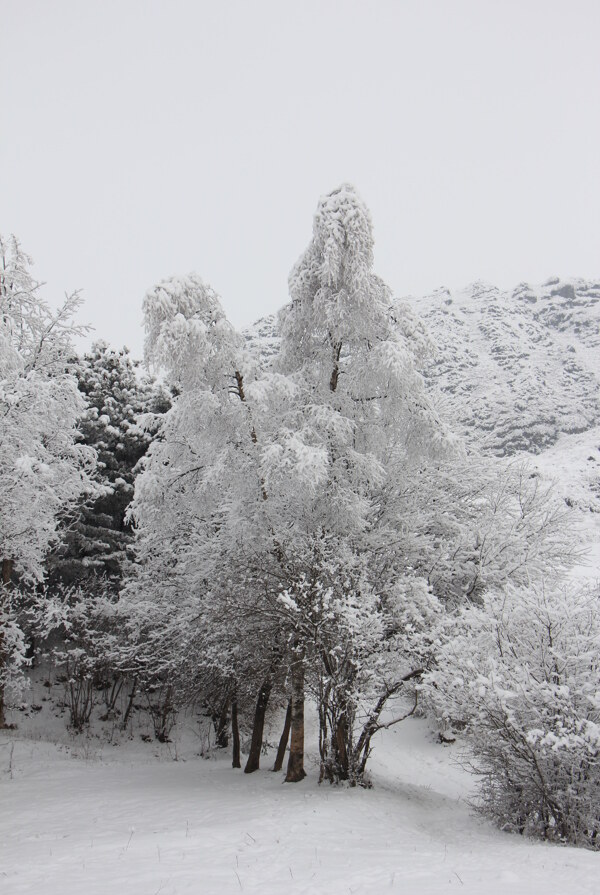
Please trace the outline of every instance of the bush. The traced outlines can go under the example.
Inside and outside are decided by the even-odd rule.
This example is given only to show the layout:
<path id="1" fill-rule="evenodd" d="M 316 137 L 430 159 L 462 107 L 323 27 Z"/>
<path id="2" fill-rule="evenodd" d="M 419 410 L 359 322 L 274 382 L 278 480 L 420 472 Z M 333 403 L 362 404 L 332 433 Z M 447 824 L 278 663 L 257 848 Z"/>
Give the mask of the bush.
<path id="1" fill-rule="evenodd" d="M 425 681 L 426 694 L 439 719 L 446 725 L 466 724 L 473 751 L 473 769 L 481 776 L 480 807 L 505 829 L 600 849 L 600 592 L 592 590 L 542 586 L 525 589 L 507 588 L 506 592 L 489 595 L 484 606 L 463 609 L 452 635 L 439 653 L 437 669 Z"/>
<path id="2" fill-rule="evenodd" d="M 57 586 L 52 594 L 41 592 L 37 604 L 30 613 L 35 633 L 42 643 L 42 648 L 65 683 L 65 702 L 70 712 L 70 726 L 79 733 L 89 721 L 100 690 L 103 694 L 107 717 L 115 711 L 116 701 L 121 689 L 123 678 L 119 664 L 121 656 L 121 639 L 120 626 L 122 622 L 117 603 L 104 594 L 86 594 L 82 589 Z"/>

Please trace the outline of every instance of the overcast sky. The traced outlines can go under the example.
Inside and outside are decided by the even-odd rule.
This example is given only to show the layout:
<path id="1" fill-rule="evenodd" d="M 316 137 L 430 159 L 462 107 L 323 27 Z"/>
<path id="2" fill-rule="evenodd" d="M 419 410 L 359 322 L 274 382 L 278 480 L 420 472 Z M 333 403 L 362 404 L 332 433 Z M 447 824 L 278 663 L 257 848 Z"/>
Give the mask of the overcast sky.
<path id="1" fill-rule="evenodd" d="M 87 301 L 82 315 L 95 326 L 95 336 L 142 354 L 141 303 L 145 291 L 161 278 L 195 270 L 220 293 L 231 320 L 241 326 L 286 302 L 288 271 L 309 240 L 317 197 L 346 180 L 357 186 L 375 220 L 375 269 L 399 295 L 424 293 L 444 284 L 455 289 L 481 277 L 506 287 L 523 280 L 539 283 L 551 275 L 600 277 L 600 0 L 211 0 L 0 0 L 1 139 L 0 144 L 0 233 L 15 233 L 36 262 L 34 271 L 54 304 L 65 291 L 81 288 Z"/>

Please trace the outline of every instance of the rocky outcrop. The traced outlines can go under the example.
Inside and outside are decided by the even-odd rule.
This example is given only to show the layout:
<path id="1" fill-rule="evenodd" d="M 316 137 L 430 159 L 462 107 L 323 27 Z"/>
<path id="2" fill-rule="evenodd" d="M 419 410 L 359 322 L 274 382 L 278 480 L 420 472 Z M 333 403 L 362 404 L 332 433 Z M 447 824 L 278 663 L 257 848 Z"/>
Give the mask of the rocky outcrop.
<path id="1" fill-rule="evenodd" d="M 538 453 L 555 443 L 561 434 L 583 432 L 600 423 L 600 284 L 579 280 L 561 281 L 555 277 L 539 287 L 521 284 L 511 291 L 502 291 L 491 285 L 479 282 L 458 292 L 441 289 L 423 298 L 409 300 L 413 307 L 424 319 L 436 347 L 436 356 L 423 372 L 455 427 L 486 452 L 507 456 L 523 450 Z"/>

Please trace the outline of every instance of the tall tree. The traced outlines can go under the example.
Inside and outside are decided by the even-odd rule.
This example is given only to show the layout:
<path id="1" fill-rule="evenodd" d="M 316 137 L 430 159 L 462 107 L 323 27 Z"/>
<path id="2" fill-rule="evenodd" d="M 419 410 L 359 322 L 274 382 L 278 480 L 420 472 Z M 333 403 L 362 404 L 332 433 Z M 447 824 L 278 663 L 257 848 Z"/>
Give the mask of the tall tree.
<path id="1" fill-rule="evenodd" d="M 145 297 L 146 360 L 165 369 L 168 380 L 178 388 L 178 395 L 144 461 L 144 472 L 137 480 L 132 512 L 138 530 L 137 549 L 139 564 L 124 596 L 130 608 L 142 652 L 152 643 L 149 656 L 155 669 L 160 655 L 164 673 L 180 680 L 184 670 L 195 664 L 194 681 L 204 668 L 213 703 L 215 679 L 223 681 L 224 693 L 235 690 L 238 702 L 253 680 L 258 698 L 256 730 L 263 724 L 268 695 L 277 666 L 277 644 L 256 624 L 258 593 L 248 556 L 265 556 L 273 546 L 269 526 L 264 517 L 267 493 L 259 469 L 259 435 L 246 392 L 254 376 L 254 365 L 245 350 L 244 341 L 225 319 L 216 293 L 195 276 L 162 282 Z"/>
<path id="2" fill-rule="evenodd" d="M 411 310 L 394 300 L 391 291 L 373 271 L 373 236 L 369 212 L 353 188 L 345 184 L 320 200 L 314 220 L 313 238 L 290 275 L 290 303 L 280 314 L 280 349 L 273 368 L 295 384 L 284 407 L 273 401 L 273 414 L 280 420 L 272 444 L 263 454 L 263 470 L 277 542 L 288 567 L 286 598 L 294 657 L 304 659 L 307 680 L 320 705 L 322 776 L 360 780 L 387 701 L 406 692 L 432 658 L 436 626 L 444 621 L 444 607 L 477 598 L 486 587 L 508 580 L 520 580 L 552 556 L 555 565 L 568 558 L 560 531 L 561 519 L 535 478 L 520 466 L 503 470 L 472 455 L 466 459 L 462 446 L 443 423 L 430 400 L 420 370 L 431 349 L 425 331 Z M 297 711 L 289 775 L 292 780 L 302 763 L 293 753 L 302 749 L 302 712 Z M 291 704 L 302 702 L 302 677 L 296 677 Z"/>
<path id="3" fill-rule="evenodd" d="M 428 348 L 426 336 L 417 319 L 405 308 L 394 304 L 391 291 L 373 271 L 373 241 L 370 214 L 352 187 L 346 184 L 321 199 L 314 219 L 313 238 L 290 275 L 290 303 L 280 314 L 281 348 L 274 368 L 293 379 L 297 389 L 280 432 L 280 452 L 271 451 L 267 482 L 277 479 L 281 516 L 288 505 L 286 530 L 278 535 L 284 549 L 292 549 L 304 570 L 301 587 L 290 588 L 290 598 L 299 621 L 294 650 L 309 661 L 313 670 L 324 664 L 326 681 L 319 691 L 331 701 L 329 707 L 322 706 L 322 722 L 335 701 L 333 744 L 343 766 L 349 753 L 360 652 L 381 650 L 387 624 L 384 611 L 398 582 L 416 575 L 413 557 L 400 556 L 390 547 L 396 539 L 399 520 L 389 510 L 391 489 L 434 461 L 438 465 L 456 450 L 453 442 L 428 399 L 418 365 Z M 295 453 L 314 474 L 313 488 L 300 488 L 286 469 L 288 454 Z M 293 704 L 303 699 L 300 678 L 291 699 Z M 324 763 L 329 762 L 326 738 L 322 737 Z M 298 763 L 291 750 L 289 777 Z M 292 707 L 292 742 L 296 725 Z M 302 712 L 297 711 L 298 725 L 302 724 Z M 300 731 L 294 741 L 302 743 Z"/>

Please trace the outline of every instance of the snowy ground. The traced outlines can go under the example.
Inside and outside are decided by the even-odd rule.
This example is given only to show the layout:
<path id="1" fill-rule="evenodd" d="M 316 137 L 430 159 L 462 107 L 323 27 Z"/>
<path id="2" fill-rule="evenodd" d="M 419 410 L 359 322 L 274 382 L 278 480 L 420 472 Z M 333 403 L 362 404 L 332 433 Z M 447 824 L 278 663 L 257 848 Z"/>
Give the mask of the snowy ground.
<path id="1" fill-rule="evenodd" d="M 131 743 L 118 748 L 84 736 L 62 745 L 24 738 L 18 731 L 0 736 L 0 891 L 5 895 L 34 892 L 43 895 L 176 895 L 226 895 L 238 893 L 331 895 L 396 892 L 423 895 L 451 891 L 472 895 L 575 895 L 600 892 L 600 854 L 534 842 L 500 832 L 470 812 L 465 802 L 472 780 L 456 764 L 458 746 L 436 745 L 424 721 L 412 719 L 385 734 L 373 756 L 373 790 L 319 787 L 314 766 L 302 784 L 282 785 L 282 775 L 261 771 L 249 777 L 230 768 L 228 757 L 208 760 L 198 757 L 189 735 L 169 747 Z"/>

